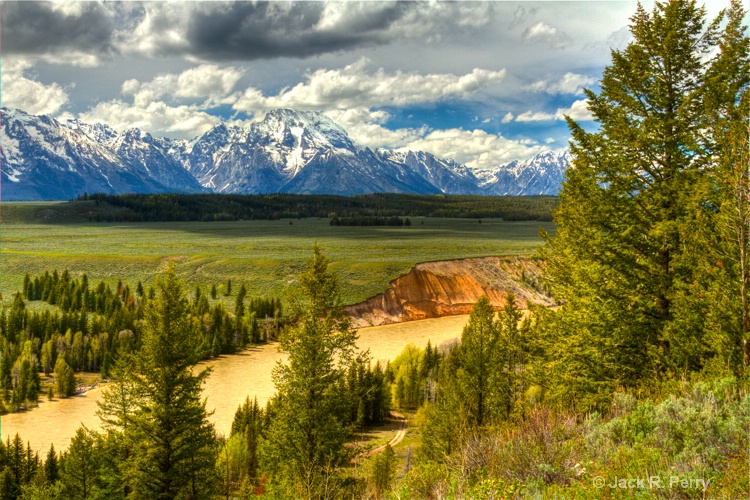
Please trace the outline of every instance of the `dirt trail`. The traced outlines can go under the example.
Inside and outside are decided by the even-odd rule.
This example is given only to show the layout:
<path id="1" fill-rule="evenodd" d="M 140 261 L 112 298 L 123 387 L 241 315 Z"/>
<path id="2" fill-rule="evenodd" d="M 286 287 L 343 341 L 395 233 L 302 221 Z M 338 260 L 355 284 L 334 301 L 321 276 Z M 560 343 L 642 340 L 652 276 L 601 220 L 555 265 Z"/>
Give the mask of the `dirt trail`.
<path id="1" fill-rule="evenodd" d="M 480 296 L 486 295 L 497 309 L 505 305 L 508 293 L 514 293 L 520 308 L 525 308 L 529 302 L 553 307 L 554 301 L 541 288 L 541 270 L 537 261 L 521 257 L 485 257 L 423 263 L 417 265 L 408 273 L 392 281 L 387 291 L 358 304 L 347 307 L 347 312 L 353 319 L 355 327 L 359 328 L 469 313 Z"/>
<path id="2" fill-rule="evenodd" d="M 386 444 L 359 454 L 356 459 L 370 457 L 385 450 L 389 444 L 392 448 L 401 443 L 406 435 L 408 422 L 403 415 L 397 412 L 391 411 L 390 415 L 400 421 L 400 427 L 392 439 Z"/>

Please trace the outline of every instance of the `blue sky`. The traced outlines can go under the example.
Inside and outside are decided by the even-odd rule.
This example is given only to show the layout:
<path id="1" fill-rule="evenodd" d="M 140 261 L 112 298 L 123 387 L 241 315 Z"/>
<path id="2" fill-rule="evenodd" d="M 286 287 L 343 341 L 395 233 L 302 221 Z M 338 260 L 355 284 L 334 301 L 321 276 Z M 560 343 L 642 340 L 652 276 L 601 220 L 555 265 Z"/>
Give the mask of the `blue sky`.
<path id="1" fill-rule="evenodd" d="M 262 118 L 269 109 L 283 107 L 324 112 L 347 129 L 353 139 L 368 147 L 420 149 L 482 169 L 517 159 L 527 158 L 545 149 L 565 149 L 569 135 L 563 117 L 568 114 L 589 129 L 596 126 L 587 110 L 582 88 L 597 89 L 597 83 L 613 49 L 623 48 L 629 40 L 628 19 L 636 10 L 636 1 L 590 2 L 395 2 L 391 1 L 343 2 L 3 2 L 2 104 L 32 113 L 106 123 L 120 132 L 135 126 L 156 135 L 190 140 L 224 120 L 241 126 Z M 729 2 L 715 1 L 706 5 L 710 17 Z"/>

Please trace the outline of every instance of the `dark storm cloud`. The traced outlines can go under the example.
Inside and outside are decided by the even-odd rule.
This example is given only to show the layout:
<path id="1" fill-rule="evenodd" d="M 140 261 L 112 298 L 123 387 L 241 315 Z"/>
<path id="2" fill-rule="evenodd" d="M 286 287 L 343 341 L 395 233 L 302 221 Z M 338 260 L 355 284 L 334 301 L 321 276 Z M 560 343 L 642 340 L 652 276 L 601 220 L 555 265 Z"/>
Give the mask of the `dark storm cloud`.
<path id="1" fill-rule="evenodd" d="M 318 2 L 303 2 L 292 4 L 242 2 L 207 10 L 197 10 L 191 13 L 186 32 L 187 51 L 194 56 L 215 60 L 247 60 L 286 57 L 303 58 L 365 46 L 383 44 L 389 41 L 388 29 L 403 16 L 408 6 L 400 3 L 378 3 L 377 8 L 353 9 L 342 12 L 338 21 L 324 27 L 318 25 L 323 20 L 325 4 Z"/>
<path id="2" fill-rule="evenodd" d="M 77 52 L 100 56 L 111 52 L 114 27 L 111 17 L 108 12 L 101 4 L 93 2 L 84 2 L 71 9 L 67 9 L 48 2 L 3 2 L 1 6 L 2 12 L 2 47 L 4 54 L 34 55 L 41 56 Z"/>

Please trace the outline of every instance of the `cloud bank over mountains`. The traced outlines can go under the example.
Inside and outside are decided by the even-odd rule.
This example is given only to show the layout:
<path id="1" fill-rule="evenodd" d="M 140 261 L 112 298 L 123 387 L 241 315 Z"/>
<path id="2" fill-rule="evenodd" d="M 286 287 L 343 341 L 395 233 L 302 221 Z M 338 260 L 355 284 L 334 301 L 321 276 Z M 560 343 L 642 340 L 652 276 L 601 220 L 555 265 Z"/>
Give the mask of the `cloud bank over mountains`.
<path id="1" fill-rule="evenodd" d="M 359 2 L 3 2 L 3 105 L 33 113 L 103 123 L 121 131 L 135 127 L 158 136 L 180 139 L 196 138 L 220 122 L 248 124 L 261 119 L 268 110 L 279 108 L 320 111 L 345 126 L 352 137 L 366 147 L 423 150 L 439 156 L 454 158 L 472 168 L 484 168 L 518 159 L 529 159 L 547 147 L 566 149 L 568 133 L 564 117 L 569 116 L 587 126 L 593 126 L 582 89 L 594 88 L 611 50 L 627 43 L 627 24 L 636 2 Z"/>

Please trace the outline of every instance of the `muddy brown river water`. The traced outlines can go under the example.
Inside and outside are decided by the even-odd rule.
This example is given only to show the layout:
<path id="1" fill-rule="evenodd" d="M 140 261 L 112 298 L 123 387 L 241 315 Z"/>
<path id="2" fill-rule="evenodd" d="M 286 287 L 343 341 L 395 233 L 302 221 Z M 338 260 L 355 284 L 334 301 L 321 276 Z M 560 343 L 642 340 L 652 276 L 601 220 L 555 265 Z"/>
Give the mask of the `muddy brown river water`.
<path id="1" fill-rule="evenodd" d="M 214 424 L 218 433 L 228 434 L 236 410 L 246 397 L 257 398 L 262 407 L 275 392 L 271 375 L 272 369 L 281 357 L 275 344 L 267 344 L 233 355 L 223 356 L 205 363 L 214 368 L 204 387 L 204 395 L 207 399 L 207 409 L 214 412 L 210 419 Z M 101 396 L 103 385 L 83 394 L 66 399 L 40 402 L 38 407 L 30 411 L 2 416 L 2 441 L 17 433 L 43 456 L 53 443 L 57 451 L 67 449 L 70 439 L 81 424 L 93 430 L 99 428 L 96 402 Z M 468 319 L 468 315 L 462 315 L 359 329 L 358 345 L 362 350 L 369 349 L 373 360 L 389 360 L 395 358 L 409 342 L 423 348 L 429 340 L 435 345 L 459 337 Z"/>

